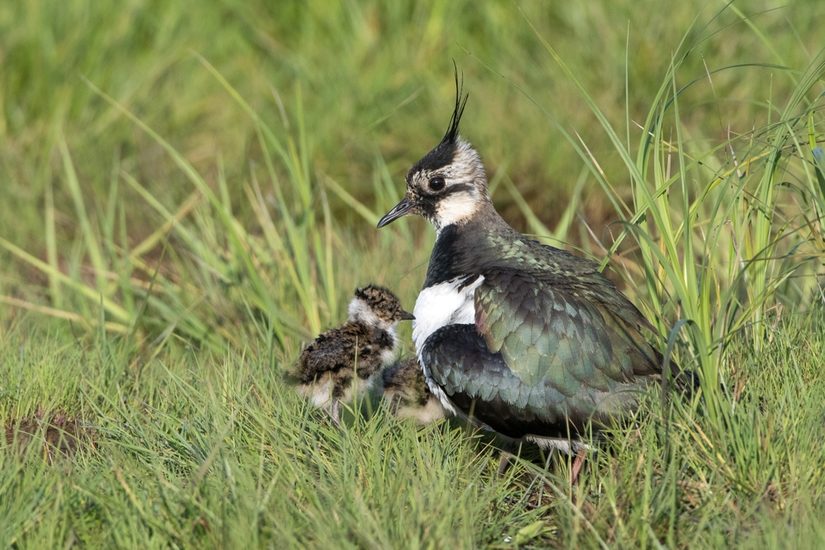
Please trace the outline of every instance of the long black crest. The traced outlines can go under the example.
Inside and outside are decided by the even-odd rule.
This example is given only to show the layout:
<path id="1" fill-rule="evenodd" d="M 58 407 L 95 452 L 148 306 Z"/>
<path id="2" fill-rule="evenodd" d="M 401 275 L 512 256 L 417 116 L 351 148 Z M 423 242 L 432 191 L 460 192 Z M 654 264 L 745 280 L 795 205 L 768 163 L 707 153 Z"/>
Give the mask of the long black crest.
<path id="1" fill-rule="evenodd" d="M 455 143 L 459 133 L 459 126 L 469 95 L 463 91 L 463 73 L 460 74 L 454 60 L 455 80 L 456 92 L 454 108 L 448 129 L 442 139 L 441 143 Z"/>

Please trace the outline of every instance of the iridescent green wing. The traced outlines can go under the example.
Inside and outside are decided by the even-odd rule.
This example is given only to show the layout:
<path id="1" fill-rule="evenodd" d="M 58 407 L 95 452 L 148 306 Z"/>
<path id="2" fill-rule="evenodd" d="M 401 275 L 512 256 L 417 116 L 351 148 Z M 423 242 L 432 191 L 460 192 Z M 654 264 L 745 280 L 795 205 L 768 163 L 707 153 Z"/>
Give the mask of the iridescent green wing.
<path id="1" fill-rule="evenodd" d="M 490 352 L 501 354 L 510 370 L 528 387 L 549 386 L 571 399 L 599 402 L 608 393 L 625 389 L 659 372 L 657 354 L 641 334 L 638 319 L 631 318 L 630 311 L 618 311 L 593 296 L 586 296 L 576 287 L 519 269 L 495 269 L 484 273 L 485 279 L 475 293 L 476 328 L 483 337 Z M 639 313 L 625 300 L 637 318 Z"/>

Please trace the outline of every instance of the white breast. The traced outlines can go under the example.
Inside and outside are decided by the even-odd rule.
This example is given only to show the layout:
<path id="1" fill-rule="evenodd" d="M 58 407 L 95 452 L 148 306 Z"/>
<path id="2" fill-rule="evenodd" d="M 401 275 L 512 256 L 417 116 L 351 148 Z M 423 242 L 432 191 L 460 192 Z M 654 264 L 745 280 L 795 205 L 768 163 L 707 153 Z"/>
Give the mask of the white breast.
<path id="1" fill-rule="evenodd" d="M 458 278 L 425 288 L 419 295 L 414 308 L 413 339 L 417 354 L 420 358 L 424 344 L 429 336 L 442 327 L 454 324 L 471 324 L 475 323 L 474 291 L 484 280 L 484 276 L 478 276 L 474 281 L 459 289 L 465 278 Z"/>

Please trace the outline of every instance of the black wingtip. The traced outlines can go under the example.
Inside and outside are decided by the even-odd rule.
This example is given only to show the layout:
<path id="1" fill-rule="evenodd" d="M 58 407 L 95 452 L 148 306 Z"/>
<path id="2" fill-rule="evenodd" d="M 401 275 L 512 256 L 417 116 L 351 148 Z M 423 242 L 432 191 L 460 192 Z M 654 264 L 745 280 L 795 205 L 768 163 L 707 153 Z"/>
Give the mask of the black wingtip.
<path id="1" fill-rule="evenodd" d="M 463 73 L 459 72 L 455 60 L 453 60 L 454 68 L 456 92 L 454 108 L 448 128 L 442 140 L 442 143 L 455 143 L 459 134 L 459 126 L 469 95 L 463 91 Z"/>

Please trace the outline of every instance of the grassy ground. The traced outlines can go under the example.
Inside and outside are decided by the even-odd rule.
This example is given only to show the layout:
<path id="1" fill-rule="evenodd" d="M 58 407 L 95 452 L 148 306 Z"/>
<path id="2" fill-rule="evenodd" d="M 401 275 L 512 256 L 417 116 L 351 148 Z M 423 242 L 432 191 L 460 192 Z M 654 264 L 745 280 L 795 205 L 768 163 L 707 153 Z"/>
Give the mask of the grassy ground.
<path id="1" fill-rule="evenodd" d="M 38 0 L 0 5 L 0 346 L 0 420 L 8 434 L 0 450 L 0 542 L 22 547 L 63 546 L 477 546 L 812 547 L 825 544 L 822 403 L 825 393 L 822 291 L 825 198 L 820 24 L 825 7 L 813 0 L 791 4 L 682 2 L 664 11 L 655 0 L 546 7 L 538 3 L 409 2 L 268 3 L 227 0 L 212 6 L 144 0 L 70 3 Z M 546 472 L 525 461 L 498 477 L 496 455 L 479 436 L 450 423 L 420 428 L 393 419 L 379 407 L 337 432 L 280 383 L 280 375 L 310 336 L 341 319 L 352 288 L 370 281 L 389 285 L 411 306 L 423 278 L 433 233 L 421 220 L 402 221 L 378 233 L 373 224 L 401 194 L 403 173 L 441 136 L 452 104 L 452 58 L 462 67 L 471 98 L 462 128 L 485 158 L 496 204 L 518 228 L 600 259 L 659 329 L 662 346 L 703 375 L 704 400 L 663 410 L 653 395 L 635 429 L 618 431 L 586 467 L 578 486 L 567 486 L 567 461 L 556 458 Z"/>
<path id="2" fill-rule="evenodd" d="M 726 368 L 736 373 L 738 396 L 727 424 L 721 430 L 700 410 L 674 411 L 669 427 L 654 402 L 637 429 L 617 432 L 610 446 L 591 459 L 576 487 L 569 489 L 566 460 L 554 462 L 541 483 L 536 481 L 534 465 L 518 463 L 503 476 L 497 475 L 497 455 L 466 430 L 445 423 L 421 428 L 394 419 L 382 409 L 339 432 L 284 387 L 268 359 L 229 351 L 216 355 L 172 349 L 137 365 L 119 343 L 103 338 L 80 344 L 66 330 L 12 331 L 3 343 L 4 419 L 44 406 L 70 411 L 94 429 L 92 449 L 48 462 L 41 447 L 30 446 L 24 459 L 5 451 L 1 456 L 0 539 L 26 546 L 50 547 L 81 543 L 96 547 L 312 545 L 320 547 L 511 546 L 522 543 L 537 546 L 724 546 L 814 548 L 825 542 L 823 490 L 825 486 L 822 409 L 825 387 L 821 366 L 825 360 L 825 337 L 814 328 L 825 320 L 821 315 L 784 320 L 772 332 L 770 345 L 758 357 L 744 344 L 731 348 Z"/>

